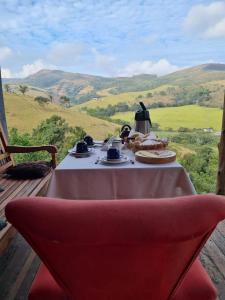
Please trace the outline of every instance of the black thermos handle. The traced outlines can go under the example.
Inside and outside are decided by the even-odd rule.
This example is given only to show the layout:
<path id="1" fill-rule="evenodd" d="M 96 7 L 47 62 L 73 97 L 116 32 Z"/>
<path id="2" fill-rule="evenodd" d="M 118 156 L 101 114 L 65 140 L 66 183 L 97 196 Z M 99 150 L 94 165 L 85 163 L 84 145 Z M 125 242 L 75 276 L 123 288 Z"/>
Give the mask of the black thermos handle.
<path id="1" fill-rule="evenodd" d="M 139 102 L 139 103 L 143 110 L 146 110 L 146 108 L 143 102 Z"/>

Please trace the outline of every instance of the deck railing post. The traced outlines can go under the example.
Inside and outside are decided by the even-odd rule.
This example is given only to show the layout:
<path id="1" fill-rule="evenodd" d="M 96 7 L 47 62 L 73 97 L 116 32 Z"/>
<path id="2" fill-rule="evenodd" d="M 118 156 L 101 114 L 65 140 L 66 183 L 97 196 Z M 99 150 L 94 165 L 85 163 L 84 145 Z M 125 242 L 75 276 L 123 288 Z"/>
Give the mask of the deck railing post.
<path id="1" fill-rule="evenodd" d="M 225 195 L 225 92 L 224 95 L 224 101 L 223 112 L 222 125 L 221 136 L 220 141 L 218 145 L 219 155 L 219 161 L 217 177 L 217 186 L 216 193 L 219 195 Z"/>
<path id="2" fill-rule="evenodd" d="M 1 72 L 1 67 L 0 69 L 0 121 L 1 123 L 6 137 L 8 138 L 8 133 L 6 120 L 5 109 L 3 95 L 2 81 Z"/>

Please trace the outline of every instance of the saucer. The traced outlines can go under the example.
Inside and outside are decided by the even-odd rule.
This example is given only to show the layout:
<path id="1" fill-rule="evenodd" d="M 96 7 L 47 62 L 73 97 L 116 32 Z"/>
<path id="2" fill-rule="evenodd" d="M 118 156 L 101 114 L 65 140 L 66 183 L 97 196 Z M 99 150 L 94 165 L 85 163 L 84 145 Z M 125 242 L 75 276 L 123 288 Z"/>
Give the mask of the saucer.
<path id="1" fill-rule="evenodd" d="M 74 148 L 69 150 L 68 151 L 69 154 L 78 158 L 81 158 L 90 156 L 92 152 L 93 151 L 89 150 L 86 152 L 79 153 L 77 152 L 76 151 Z"/>
<path id="2" fill-rule="evenodd" d="M 123 155 L 118 159 L 107 159 L 107 157 L 104 157 L 100 159 L 100 162 L 104 164 L 122 164 L 128 162 L 129 162 L 129 158 L 127 156 Z"/>
<path id="3" fill-rule="evenodd" d="M 103 141 L 98 140 L 94 140 L 93 143 L 94 146 L 97 147 L 101 147 L 103 145 Z"/>
<path id="4" fill-rule="evenodd" d="M 106 159 L 108 161 L 122 161 L 120 160 L 124 158 L 124 155 L 122 154 L 121 153 L 119 158 L 110 158 L 104 157 L 104 159 Z"/>

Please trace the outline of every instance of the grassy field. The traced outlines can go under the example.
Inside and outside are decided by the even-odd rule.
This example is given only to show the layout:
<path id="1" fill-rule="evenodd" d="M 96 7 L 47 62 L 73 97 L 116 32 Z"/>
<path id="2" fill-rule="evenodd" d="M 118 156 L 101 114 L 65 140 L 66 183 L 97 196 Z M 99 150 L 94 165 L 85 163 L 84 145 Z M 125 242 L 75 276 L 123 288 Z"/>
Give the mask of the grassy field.
<path id="1" fill-rule="evenodd" d="M 215 130 L 221 130 L 222 114 L 222 110 L 217 108 L 211 108 L 203 107 L 195 105 L 188 105 L 186 106 L 151 109 L 150 113 L 152 122 L 154 123 L 158 123 L 161 129 L 171 128 L 175 130 L 181 127 L 191 128 L 212 128 Z M 120 119 L 132 123 L 134 119 L 134 112 L 126 112 L 122 113 L 118 113 L 113 116 L 112 119 Z"/>
<path id="2" fill-rule="evenodd" d="M 113 133 L 119 126 L 114 124 L 88 115 L 80 112 L 73 109 L 65 109 L 58 105 L 53 104 L 49 104 L 42 106 L 35 102 L 32 97 L 28 96 L 17 95 L 11 94 L 4 95 L 7 120 L 8 125 L 9 129 L 13 127 L 17 128 L 21 132 L 31 132 L 41 121 L 46 119 L 50 117 L 55 114 L 60 116 L 65 119 L 72 126 L 80 126 L 84 128 L 87 133 L 98 139 L 105 138 L 108 133 Z"/>
<path id="3" fill-rule="evenodd" d="M 43 120 L 55 114 L 59 115 L 64 118 L 72 126 L 82 126 L 86 131 L 88 133 L 96 138 L 104 138 L 109 133 L 113 134 L 119 126 L 110 122 L 90 116 L 83 112 L 80 112 L 78 107 L 74 106 L 69 109 L 65 109 L 59 105 L 49 104 L 42 106 L 35 102 L 32 97 L 28 96 L 5 94 L 5 103 L 7 119 L 9 128 L 15 127 L 22 132 L 29 132 Z M 159 124 L 160 128 L 164 130 L 168 128 L 175 130 L 181 127 L 191 128 L 207 128 L 211 127 L 215 130 L 221 130 L 222 110 L 215 108 L 210 108 L 193 105 L 189 105 L 187 106 L 162 108 L 154 109 L 150 111 L 152 122 Z M 131 123 L 132 125 L 134 118 L 134 112 L 124 112 L 115 114 L 111 119 L 120 119 Z M 116 96 L 107 96 L 111 98 Z"/>
<path id="4" fill-rule="evenodd" d="M 109 93 L 108 92 L 107 90 L 103 90 L 97 93 L 103 97 L 96 100 L 91 100 L 82 104 L 78 105 L 79 108 L 83 108 L 85 107 L 90 109 L 91 108 L 93 109 L 98 107 L 100 108 L 104 108 L 108 106 L 109 105 L 115 105 L 119 103 L 124 102 L 128 104 L 138 103 L 138 102 L 143 100 L 141 99 L 137 99 L 138 96 L 141 95 L 144 97 L 150 92 L 156 95 L 150 98 L 145 98 L 144 101 L 147 105 L 148 104 L 162 100 L 165 103 L 171 102 L 171 100 L 169 96 L 159 96 L 158 93 L 162 91 L 166 91 L 168 88 L 172 86 L 168 85 L 163 85 L 157 88 L 145 91 L 131 92 L 122 93 L 117 95 L 113 95 Z"/>

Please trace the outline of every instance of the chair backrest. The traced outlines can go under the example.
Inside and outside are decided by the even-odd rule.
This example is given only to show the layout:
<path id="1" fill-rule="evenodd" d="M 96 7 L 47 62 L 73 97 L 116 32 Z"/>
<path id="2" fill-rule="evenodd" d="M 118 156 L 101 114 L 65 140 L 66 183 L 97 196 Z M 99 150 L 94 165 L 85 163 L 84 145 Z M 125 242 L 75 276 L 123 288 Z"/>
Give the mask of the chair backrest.
<path id="1" fill-rule="evenodd" d="M 130 300 L 168 299 L 173 295 L 204 244 L 218 222 L 225 218 L 225 198 L 221 196 L 206 195 L 202 196 L 192 196 L 166 199 L 110 200 L 66 200 L 43 198 L 25 199 L 19 199 L 8 204 L 6 208 L 6 215 L 8 219 L 23 235 L 35 250 L 60 286 L 63 288 L 69 299 L 84 299 L 101 300 L 105 299 Z"/>
<path id="2" fill-rule="evenodd" d="M 7 144 L 5 136 L 1 123 L 0 124 L 0 173 L 2 173 L 9 167 L 13 165 L 14 165 L 14 161 L 12 156 L 11 154 L 6 152 L 5 147 L 6 149 Z"/>

